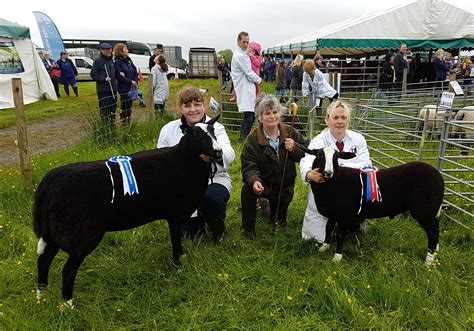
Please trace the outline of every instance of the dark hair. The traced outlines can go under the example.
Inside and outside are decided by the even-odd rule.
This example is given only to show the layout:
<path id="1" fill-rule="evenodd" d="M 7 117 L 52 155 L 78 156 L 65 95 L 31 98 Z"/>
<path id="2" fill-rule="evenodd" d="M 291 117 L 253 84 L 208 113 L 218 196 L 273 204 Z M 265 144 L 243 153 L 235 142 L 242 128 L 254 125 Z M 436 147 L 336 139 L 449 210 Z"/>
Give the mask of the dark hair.
<path id="1" fill-rule="evenodd" d="M 198 102 L 204 102 L 204 98 L 198 88 L 191 86 L 187 86 L 189 87 L 184 87 L 179 93 L 178 97 L 178 101 L 180 106 L 184 104 L 186 104 L 193 101 Z"/>
<path id="2" fill-rule="evenodd" d="M 391 61 L 390 60 L 393 55 L 393 53 L 388 53 L 385 55 L 385 59 L 383 59 L 387 62 Z"/>
<path id="3" fill-rule="evenodd" d="M 65 55 L 66 55 L 66 52 L 62 51 L 61 53 L 60 51 L 60 56 Z"/>
<path id="4" fill-rule="evenodd" d="M 242 38 L 247 36 L 249 35 L 248 32 L 243 31 L 239 33 L 238 36 L 238 40 L 242 40 Z"/>
<path id="5" fill-rule="evenodd" d="M 162 55 L 159 55 L 158 58 L 158 64 L 161 68 L 164 71 L 162 72 L 167 72 L 168 70 L 168 66 L 166 62 L 166 58 Z"/>

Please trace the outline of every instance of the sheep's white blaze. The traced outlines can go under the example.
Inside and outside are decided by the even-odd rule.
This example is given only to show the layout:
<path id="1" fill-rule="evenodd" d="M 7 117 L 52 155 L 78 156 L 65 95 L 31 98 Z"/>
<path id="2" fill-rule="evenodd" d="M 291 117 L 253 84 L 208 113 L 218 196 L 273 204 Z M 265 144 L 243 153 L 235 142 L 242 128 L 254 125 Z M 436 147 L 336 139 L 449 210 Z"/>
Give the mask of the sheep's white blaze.
<path id="1" fill-rule="evenodd" d="M 219 144 L 215 138 L 210 134 L 207 128 L 208 125 L 204 123 L 197 123 L 196 126 L 200 127 L 212 140 L 212 146 L 214 150 L 221 150 L 221 148 Z"/>
<path id="2" fill-rule="evenodd" d="M 41 237 L 38 242 L 37 247 L 37 254 L 40 255 L 44 253 L 46 245 L 47 245 L 45 241 L 44 241 L 42 237 Z"/>
<path id="3" fill-rule="evenodd" d="M 333 165 L 333 160 L 334 152 L 335 152 L 332 148 L 326 147 L 325 149 L 324 147 L 325 161 L 325 165 L 324 169 L 323 174 L 327 172 L 333 173 L 334 172 Z"/>

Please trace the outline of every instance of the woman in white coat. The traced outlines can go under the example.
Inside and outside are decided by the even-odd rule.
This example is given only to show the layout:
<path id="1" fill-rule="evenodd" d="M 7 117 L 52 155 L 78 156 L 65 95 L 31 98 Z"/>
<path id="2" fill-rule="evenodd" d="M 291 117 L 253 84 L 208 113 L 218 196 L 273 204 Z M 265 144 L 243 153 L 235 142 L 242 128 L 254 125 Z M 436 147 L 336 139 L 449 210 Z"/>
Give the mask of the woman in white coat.
<path id="1" fill-rule="evenodd" d="M 223 153 L 223 166 L 217 164 L 217 171 L 212 181 L 210 179 L 208 188 L 201 204 L 191 219 L 185 221 L 181 226 L 181 231 L 184 236 L 193 237 L 203 234 L 205 225 L 209 228 L 215 241 L 222 241 L 224 234 L 227 203 L 230 197 L 232 182 L 227 170 L 229 166 L 235 159 L 235 154 L 223 125 L 216 122 L 214 125 L 214 133 L 221 148 Z M 182 116 L 181 118 L 170 122 L 161 129 L 158 140 L 157 148 L 170 147 L 175 146 L 183 136 L 186 129 L 198 123 L 205 122 L 211 119 L 205 115 L 205 108 L 204 99 L 198 88 L 194 87 L 185 87 L 180 92 L 178 98 L 179 105 Z M 205 161 L 207 157 L 203 155 L 202 157 Z"/>
<path id="2" fill-rule="evenodd" d="M 162 119 L 165 112 L 165 104 L 169 97 L 169 88 L 167 76 L 168 68 L 165 57 L 161 55 L 155 57 L 154 61 L 156 65 L 150 70 L 153 75 L 153 91 L 154 105 L 155 117 L 158 118 L 160 114 Z"/>
<path id="3" fill-rule="evenodd" d="M 315 105 L 318 106 L 317 111 L 317 115 L 321 116 L 321 99 L 328 98 L 332 103 L 333 99 L 338 99 L 338 94 L 336 90 L 326 81 L 323 74 L 320 70 L 316 68 L 316 63 L 312 60 L 308 60 L 304 62 L 303 70 L 304 68 L 302 87 L 302 93 L 304 97 L 309 96 L 311 89 L 311 93 L 315 98 Z"/>
<path id="4" fill-rule="evenodd" d="M 246 51 L 248 47 L 249 39 L 248 33 L 244 32 L 240 32 L 237 40 L 238 46 L 234 51 L 231 64 L 231 75 L 237 98 L 238 111 L 244 114 L 244 117 L 240 133 L 240 139 L 243 140 L 246 138 L 250 131 L 255 118 L 254 111 L 256 96 L 256 91 L 255 84 L 261 84 L 261 78 L 252 71 L 250 59 Z"/>
<path id="5" fill-rule="evenodd" d="M 353 152 L 357 157 L 350 159 L 338 159 L 339 165 L 354 168 L 358 168 L 371 164 L 371 162 L 365 138 L 360 134 L 348 129 L 348 125 L 350 120 L 350 108 L 348 104 L 340 100 L 336 100 L 329 105 L 325 119 L 327 127 L 321 133 L 311 140 L 308 149 L 316 149 L 330 147 L 340 151 Z M 315 170 L 312 170 L 312 165 L 315 158 L 314 155 L 307 154 L 300 162 L 300 170 L 301 176 L 304 182 L 309 187 L 307 208 L 305 213 L 302 234 L 303 239 L 313 239 L 322 243 L 325 238 L 325 231 L 327 219 L 318 212 L 310 186 L 310 182 L 320 183 L 324 181 L 322 174 Z"/>

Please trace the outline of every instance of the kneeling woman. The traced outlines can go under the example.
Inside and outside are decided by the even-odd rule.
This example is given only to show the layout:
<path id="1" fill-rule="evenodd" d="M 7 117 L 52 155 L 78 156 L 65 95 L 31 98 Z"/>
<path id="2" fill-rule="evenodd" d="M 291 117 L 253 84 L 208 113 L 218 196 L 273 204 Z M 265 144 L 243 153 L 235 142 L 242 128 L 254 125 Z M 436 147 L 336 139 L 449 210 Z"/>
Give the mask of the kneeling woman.
<path id="1" fill-rule="evenodd" d="M 260 199 L 260 204 L 264 213 L 270 222 L 277 222 L 281 227 L 286 225 L 288 207 L 293 197 L 296 173 L 295 165 L 305 154 L 297 145 L 305 143 L 303 136 L 293 128 L 280 122 L 282 108 L 276 97 L 272 95 L 262 94 L 257 98 L 255 112 L 260 125 L 250 133 L 246 140 L 241 154 L 242 174 L 244 183 L 241 190 L 242 220 L 245 239 L 253 240 L 255 236 L 256 202 Z M 283 183 L 281 189 L 280 205 L 276 214 L 279 193 L 283 175 Z"/>

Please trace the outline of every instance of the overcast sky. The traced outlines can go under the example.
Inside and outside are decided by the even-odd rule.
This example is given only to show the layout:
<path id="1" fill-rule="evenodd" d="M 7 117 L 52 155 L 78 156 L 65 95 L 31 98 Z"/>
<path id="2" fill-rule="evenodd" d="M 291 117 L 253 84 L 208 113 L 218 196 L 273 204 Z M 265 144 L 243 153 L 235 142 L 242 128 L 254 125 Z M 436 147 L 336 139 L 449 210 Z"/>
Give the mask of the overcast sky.
<path id="1" fill-rule="evenodd" d="M 343 0 L 284 1 L 278 0 L 271 1 L 263 0 L 237 0 L 231 1 L 187 0 L 121 1 L 91 0 L 73 1 L 3 0 L 1 6 L 0 17 L 16 23 L 30 27 L 33 41 L 42 47 L 41 37 L 32 11 L 42 11 L 54 21 L 63 38 L 96 39 L 118 39 L 158 43 L 183 47 L 183 58 L 188 58 L 189 47 L 214 47 L 217 51 L 228 48 L 234 49 L 237 33 L 243 30 L 249 32 L 251 40 L 259 42 L 264 48 L 293 37 L 313 31 L 328 24 L 368 14 L 374 11 L 389 9 L 400 4 L 407 4 L 409 0 L 361 0 L 357 1 Z M 474 0 L 445 0 L 447 2 L 472 13 L 474 12 Z"/>

